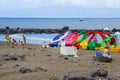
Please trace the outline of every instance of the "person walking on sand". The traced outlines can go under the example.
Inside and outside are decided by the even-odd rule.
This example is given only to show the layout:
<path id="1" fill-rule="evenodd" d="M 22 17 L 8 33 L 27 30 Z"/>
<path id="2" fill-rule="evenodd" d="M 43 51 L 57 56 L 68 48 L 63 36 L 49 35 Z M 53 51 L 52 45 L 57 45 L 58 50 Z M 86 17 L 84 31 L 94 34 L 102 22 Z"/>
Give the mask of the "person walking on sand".
<path id="1" fill-rule="evenodd" d="M 23 44 L 25 47 L 26 43 L 26 38 L 23 34 Z"/>
<path id="2" fill-rule="evenodd" d="M 5 35 L 6 43 L 8 46 L 10 42 L 10 38 L 8 34 Z"/>

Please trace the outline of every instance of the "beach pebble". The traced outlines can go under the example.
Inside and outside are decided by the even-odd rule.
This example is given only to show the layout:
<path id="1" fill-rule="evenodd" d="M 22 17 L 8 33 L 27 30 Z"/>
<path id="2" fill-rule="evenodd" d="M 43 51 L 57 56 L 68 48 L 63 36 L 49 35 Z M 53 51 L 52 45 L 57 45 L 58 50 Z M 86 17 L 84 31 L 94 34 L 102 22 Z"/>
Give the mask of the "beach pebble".
<path id="1" fill-rule="evenodd" d="M 6 61 L 13 60 L 17 60 L 19 59 L 15 56 L 17 55 L 9 54 L 11 55 L 6 54 L 4 55 L 2 55 L 1 60 Z"/>
<path id="2" fill-rule="evenodd" d="M 98 61 L 103 62 L 112 62 L 112 58 L 104 57 L 100 57 Z"/>
<path id="3" fill-rule="evenodd" d="M 48 80 L 95 80 L 91 78 L 81 77 L 69 77 L 71 78 L 67 77 L 62 78 L 60 77 L 53 77 Z"/>
<path id="4" fill-rule="evenodd" d="M 12 67 L 15 68 L 17 68 L 21 65 L 17 64 L 16 64 Z"/>
<path id="5" fill-rule="evenodd" d="M 81 78 L 80 77 L 71 77 L 71 78 L 65 79 L 65 80 L 81 80 Z M 64 80 L 64 79 L 63 80 Z"/>
<path id="6" fill-rule="evenodd" d="M 22 73 L 28 73 L 32 72 L 32 70 L 28 68 L 23 68 L 19 69 L 19 72 Z"/>
<path id="7" fill-rule="evenodd" d="M 10 53 L 2 55 L 2 57 L 6 56 L 10 56 L 8 54 Z"/>
<path id="8" fill-rule="evenodd" d="M 41 67 L 35 67 L 37 68 L 33 69 L 34 72 L 39 71 L 47 72 L 48 70 Z"/>
<path id="9" fill-rule="evenodd" d="M 70 79 L 71 80 L 76 80 L 81 77 L 79 77 L 79 76 L 73 73 L 70 73 L 66 75 L 63 77 L 63 80 L 69 80 Z M 73 77 L 74 79 L 72 79 Z M 76 78 L 77 79 L 75 79 L 75 78 Z"/>
<path id="10" fill-rule="evenodd" d="M 36 56 L 34 53 L 33 56 Z"/>
<path id="11" fill-rule="evenodd" d="M 2 60 L 7 61 L 11 60 L 10 59 L 10 57 L 6 56 L 7 57 L 2 57 Z"/>
<path id="12" fill-rule="evenodd" d="M 102 77 L 106 78 L 108 74 L 108 71 L 107 71 L 103 69 L 99 69 L 99 70 L 91 72 L 86 74 L 86 77 L 98 77 L 96 76 L 101 77 Z"/>
<path id="13" fill-rule="evenodd" d="M 111 75 L 108 75 L 106 78 L 106 80 L 119 80 L 120 78 L 120 77 L 115 76 Z"/>
<path id="14" fill-rule="evenodd" d="M 63 80 L 62 77 L 52 77 L 48 80 Z"/>
<path id="15" fill-rule="evenodd" d="M 93 80 L 95 79 L 83 77 L 73 77 L 71 78 L 66 79 L 69 80 Z"/>
<path id="16" fill-rule="evenodd" d="M 98 69 L 100 70 L 96 70 L 92 72 L 90 72 L 90 75 L 88 72 L 89 76 L 83 76 L 81 77 L 73 73 L 68 74 L 63 76 L 64 77 L 53 77 L 48 80 L 120 80 L 116 78 L 116 77 L 108 75 L 108 71 L 107 71 L 103 69 Z M 41 67 L 37 67 L 33 69 L 26 68 L 22 68 L 18 71 L 21 73 L 27 73 L 39 71 L 47 72 L 48 70 Z M 17 63 L 16 66 L 19 66 Z"/>
<path id="17" fill-rule="evenodd" d="M 68 60 L 69 58 L 68 57 L 64 57 L 64 60 Z"/>
<path id="18" fill-rule="evenodd" d="M 22 55 L 17 56 L 19 57 L 21 61 L 25 61 L 26 54 L 25 56 L 24 54 Z"/>
<path id="19" fill-rule="evenodd" d="M 95 71 L 91 71 L 93 72 L 89 72 L 84 76 L 87 77 L 95 77 L 96 76 Z"/>
<path id="20" fill-rule="evenodd" d="M 62 80 L 95 80 L 91 77 L 87 78 L 89 77 L 85 77 L 81 76 L 81 77 L 75 74 L 71 73 L 69 74 L 64 76 Z"/>
<path id="21" fill-rule="evenodd" d="M 98 76 L 106 78 L 108 74 L 108 71 L 104 70 L 105 69 L 101 69 L 96 71 L 96 76 Z"/>
<path id="22" fill-rule="evenodd" d="M 4 66 L 1 64 L 0 62 L 0 66 Z"/>
<path id="23" fill-rule="evenodd" d="M 13 65 L 16 67 L 17 67 L 21 66 L 18 64 Z"/>
<path id="24" fill-rule="evenodd" d="M 63 76 L 62 78 L 54 77 L 48 80 L 118 80 L 116 78 L 109 76 L 108 75 L 108 71 L 107 71 L 103 69 L 100 69 L 95 71 L 85 74 L 87 75 L 81 76 L 79 76 L 73 73 L 68 74 Z"/>
<path id="25" fill-rule="evenodd" d="M 28 47 L 30 48 L 26 48 L 30 50 L 33 48 Z"/>
<path id="26" fill-rule="evenodd" d="M 65 57 L 62 55 L 58 56 L 61 57 Z M 59 53 L 58 52 L 58 54 L 59 54 Z"/>
<path id="27" fill-rule="evenodd" d="M 17 57 L 15 55 L 11 55 L 9 56 L 10 60 L 17 60 Z"/>
<path id="28" fill-rule="evenodd" d="M 45 56 L 53 56 L 49 54 L 47 55 Z"/>

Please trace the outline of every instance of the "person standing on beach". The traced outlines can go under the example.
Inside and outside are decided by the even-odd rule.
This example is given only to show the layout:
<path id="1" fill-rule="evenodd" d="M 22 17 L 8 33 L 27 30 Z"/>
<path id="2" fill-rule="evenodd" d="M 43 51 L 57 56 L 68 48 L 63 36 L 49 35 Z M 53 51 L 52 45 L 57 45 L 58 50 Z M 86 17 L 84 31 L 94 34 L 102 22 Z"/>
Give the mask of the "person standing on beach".
<path id="1" fill-rule="evenodd" d="M 25 47 L 26 43 L 26 38 L 23 34 L 23 44 Z"/>
<path id="2" fill-rule="evenodd" d="M 5 35 L 6 43 L 8 46 L 10 42 L 10 38 L 8 34 Z"/>

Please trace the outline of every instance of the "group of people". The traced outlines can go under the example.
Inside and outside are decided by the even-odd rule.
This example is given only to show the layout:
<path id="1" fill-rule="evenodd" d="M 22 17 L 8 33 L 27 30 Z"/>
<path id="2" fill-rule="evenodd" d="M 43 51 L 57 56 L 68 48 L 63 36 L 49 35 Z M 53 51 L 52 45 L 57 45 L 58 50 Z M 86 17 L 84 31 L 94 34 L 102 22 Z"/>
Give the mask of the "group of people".
<path id="1" fill-rule="evenodd" d="M 96 51 L 96 55 L 94 56 L 99 57 L 101 56 L 111 58 L 109 51 L 109 47 L 106 46 L 103 51 L 103 54 L 98 48 Z"/>
<path id="2" fill-rule="evenodd" d="M 103 54 L 98 48 L 96 51 L 96 55 L 94 56 L 98 57 L 102 57 L 101 56 L 109 58 L 111 58 L 111 57 L 109 53 L 109 45 L 110 47 L 109 41 L 105 41 L 105 45 L 106 44 L 104 49 L 103 52 Z M 93 41 L 96 42 L 97 42 L 96 36 Z"/>
<path id="3" fill-rule="evenodd" d="M 13 49 L 15 46 L 23 46 L 23 49 L 25 47 L 26 43 L 26 38 L 23 34 L 22 38 L 23 36 L 23 40 L 21 42 L 20 40 L 18 41 L 14 39 L 11 39 L 8 34 L 5 35 L 6 43 L 7 45 L 11 45 Z"/>
<path id="4" fill-rule="evenodd" d="M 106 46 L 103 51 L 103 53 L 98 49 L 97 48 L 96 53 L 94 59 L 94 60 L 102 62 L 112 62 L 112 57 L 111 57 L 109 52 L 109 48 L 110 47 Z"/>

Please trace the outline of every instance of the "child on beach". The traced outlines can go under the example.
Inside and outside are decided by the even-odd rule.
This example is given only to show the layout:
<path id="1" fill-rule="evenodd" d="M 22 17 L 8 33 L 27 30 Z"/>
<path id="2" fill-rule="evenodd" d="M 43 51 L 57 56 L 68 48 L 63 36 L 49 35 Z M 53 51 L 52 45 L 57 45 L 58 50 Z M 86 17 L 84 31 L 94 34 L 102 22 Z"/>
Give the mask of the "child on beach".
<path id="1" fill-rule="evenodd" d="M 5 35 L 6 43 L 8 46 L 10 42 L 10 38 L 8 34 Z"/>
<path id="2" fill-rule="evenodd" d="M 21 47 L 22 45 L 24 49 L 24 44 L 21 40 Z"/>
<path id="3" fill-rule="evenodd" d="M 17 44 L 18 46 L 22 46 L 21 45 L 20 39 Z"/>
<path id="4" fill-rule="evenodd" d="M 12 48 L 14 48 L 15 44 L 15 40 L 13 38 L 12 40 Z"/>
<path id="5" fill-rule="evenodd" d="M 17 46 L 17 41 L 14 39 L 15 46 Z"/>

